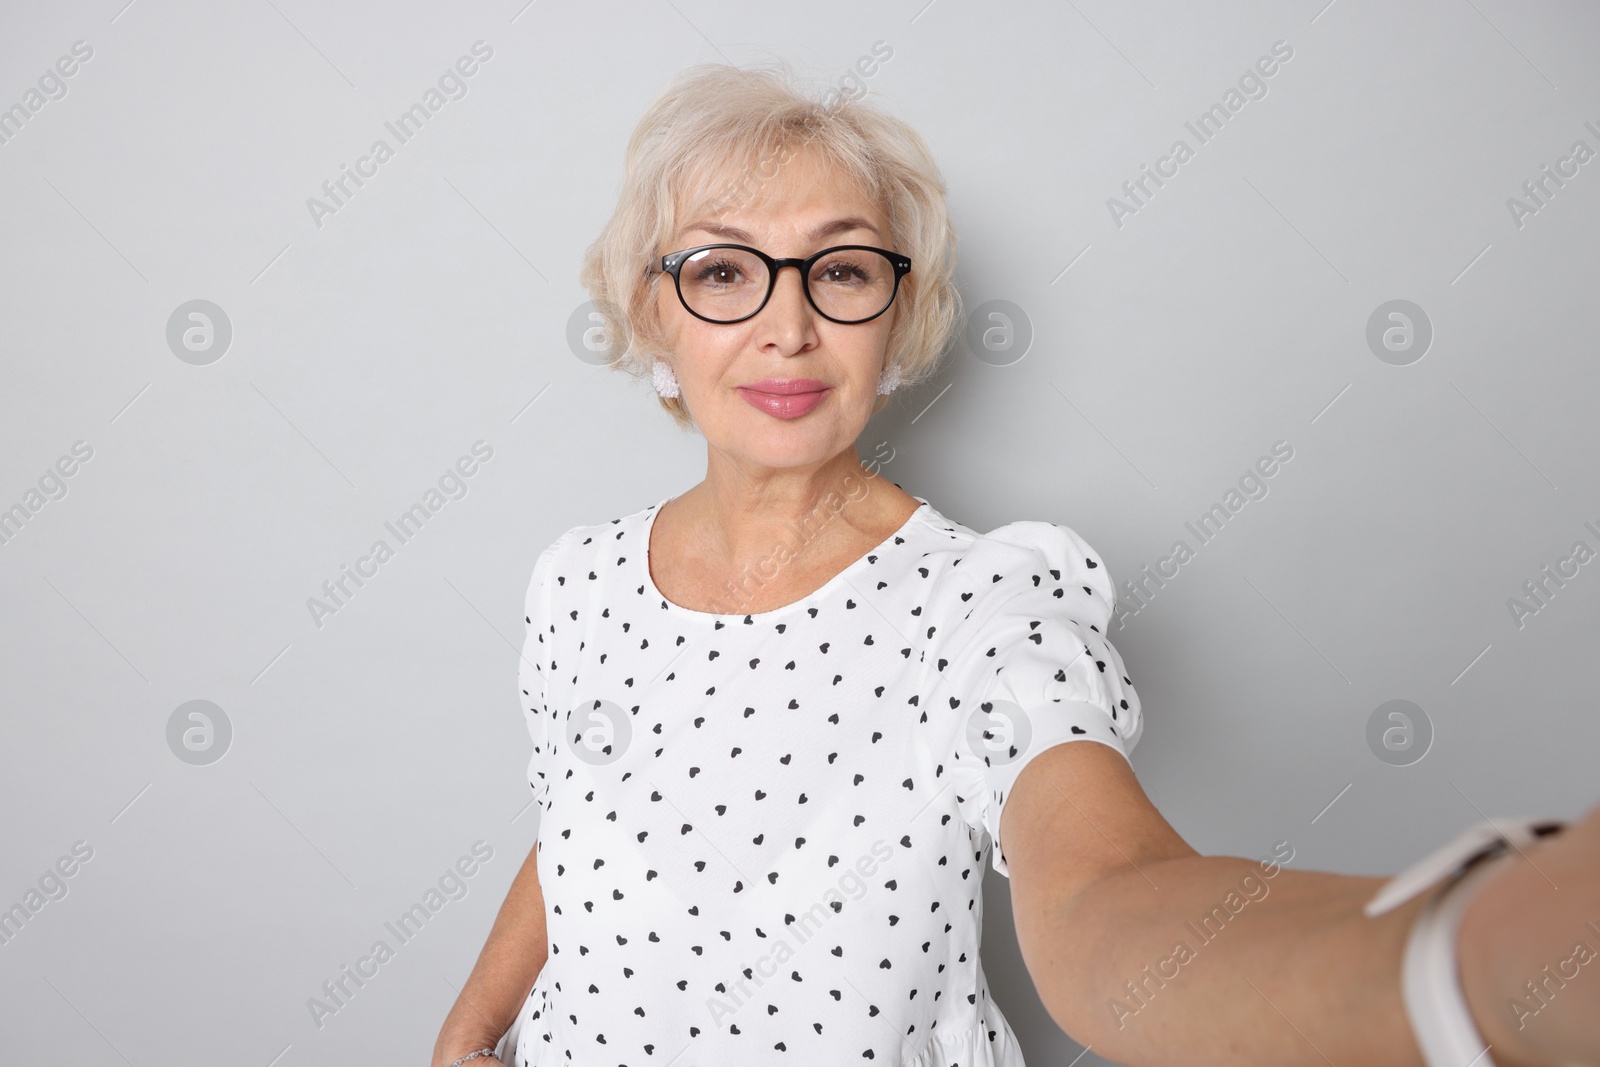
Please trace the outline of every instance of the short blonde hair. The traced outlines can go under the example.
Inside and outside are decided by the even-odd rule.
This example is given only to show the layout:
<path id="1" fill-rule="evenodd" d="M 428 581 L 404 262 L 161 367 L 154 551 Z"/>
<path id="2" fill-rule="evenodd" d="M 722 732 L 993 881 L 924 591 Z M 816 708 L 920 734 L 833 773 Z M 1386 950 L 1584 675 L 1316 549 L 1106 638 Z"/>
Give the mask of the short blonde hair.
<path id="1" fill-rule="evenodd" d="M 780 59 L 757 69 L 706 63 L 682 70 L 643 114 L 626 147 L 624 175 L 615 211 L 584 257 L 580 274 L 610 338 L 609 365 L 637 378 L 651 376 L 655 359 L 666 350 L 657 305 L 662 272 L 645 273 L 660 245 L 679 228 L 678 209 L 732 211 L 749 202 L 764 180 L 771 180 L 796 146 L 813 149 L 852 177 L 889 220 L 891 248 L 911 258 L 914 268 L 902 281 L 888 343 L 887 364 L 898 367 L 903 387 L 931 378 L 960 321 L 963 307 L 954 282 L 955 236 L 945 203 L 946 185 L 924 140 L 909 124 L 835 87 L 818 102 L 800 92 L 788 65 Z M 694 425 L 680 398 L 657 397 L 681 427 Z M 872 412 L 880 411 L 890 397 L 879 396 Z"/>

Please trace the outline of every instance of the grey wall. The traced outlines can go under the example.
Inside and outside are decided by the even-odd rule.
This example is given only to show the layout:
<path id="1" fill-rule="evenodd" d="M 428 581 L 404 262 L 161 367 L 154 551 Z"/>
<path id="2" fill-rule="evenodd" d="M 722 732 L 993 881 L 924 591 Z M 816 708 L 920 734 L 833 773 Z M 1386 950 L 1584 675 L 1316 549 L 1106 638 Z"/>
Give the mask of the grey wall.
<path id="1" fill-rule="evenodd" d="M 523 777 L 529 749 L 515 688 L 522 598 L 535 555 L 568 526 L 629 514 L 700 480 L 705 446 L 660 414 L 647 387 L 596 367 L 570 328 L 584 301 L 576 264 L 613 204 L 625 137 L 670 74 L 697 60 L 753 61 L 772 49 L 834 84 L 881 40 L 894 52 L 865 84 L 928 137 L 948 178 L 975 327 L 935 384 L 897 396 L 860 442 L 893 480 L 979 530 L 1027 517 L 1075 527 L 1126 581 L 1165 565 L 1169 577 L 1111 634 L 1143 696 L 1147 723 L 1134 763 L 1161 811 L 1201 851 L 1260 857 L 1288 840 L 1294 868 L 1387 874 L 1486 814 L 1575 816 L 1595 802 L 1600 562 L 1587 562 L 1539 604 L 1522 587 L 1600 537 L 1594 418 L 1600 164 L 1571 155 L 1600 151 L 1600 9 L 1583 2 L 1313 0 L 1291 3 L 808 3 L 184 3 L 8 5 L 0 31 L 0 107 L 39 105 L 0 145 L 0 506 L 30 513 L 0 548 L 3 598 L 0 907 L 55 891 L 0 950 L 0 1051 L 9 1063 L 73 1052 L 86 1064 L 422 1062 L 536 828 Z M 306 1003 L 478 843 L 493 855 L 343 1009 L 316 1025 Z M 988 966 L 1033 1063 L 1067 1063 L 1079 1050 L 1040 1011 L 1014 948 L 1004 880 L 990 876 Z M 314 620 L 308 603 L 481 440 L 493 455 L 336 613 Z M 405 145 L 385 129 L 480 40 L 494 51 Z M 1278 43 L 1293 50 L 1206 142 L 1187 128 Z M 396 150 L 335 213 L 315 217 L 306 202 L 383 138 Z M 1121 210 L 1107 203 L 1183 139 L 1194 154 Z M 1245 479 L 1235 515 L 1205 544 L 1187 526 Z M 1391 750 L 1369 726 L 1406 700 L 1415 742 Z M 180 340 L 192 300 L 213 303 L 211 343 L 192 353 Z M 1412 302 L 1410 347 L 1382 345 L 1393 300 Z M 1521 188 L 1548 166 L 1576 172 L 1535 202 Z M 214 734 L 182 739 L 195 700 L 211 702 Z M 58 84 L 47 73 L 81 40 L 93 53 Z M 1294 454 L 1257 483 L 1247 474 L 1280 441 Z"/>

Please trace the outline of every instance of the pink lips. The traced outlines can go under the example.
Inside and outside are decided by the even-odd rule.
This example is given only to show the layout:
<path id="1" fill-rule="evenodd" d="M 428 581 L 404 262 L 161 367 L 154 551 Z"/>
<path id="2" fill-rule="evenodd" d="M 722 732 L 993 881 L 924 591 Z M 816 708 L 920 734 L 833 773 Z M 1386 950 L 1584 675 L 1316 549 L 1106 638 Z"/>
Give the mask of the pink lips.
<path id="1" fill-rule="evenodd" d="M 740 387 L 738 391 L 752 406 L 777 418 L 789 419 L 796 418 L 812 410 L 831 391 L 825 383 L 812 379 L 781 379 L 769 378 Z"/>

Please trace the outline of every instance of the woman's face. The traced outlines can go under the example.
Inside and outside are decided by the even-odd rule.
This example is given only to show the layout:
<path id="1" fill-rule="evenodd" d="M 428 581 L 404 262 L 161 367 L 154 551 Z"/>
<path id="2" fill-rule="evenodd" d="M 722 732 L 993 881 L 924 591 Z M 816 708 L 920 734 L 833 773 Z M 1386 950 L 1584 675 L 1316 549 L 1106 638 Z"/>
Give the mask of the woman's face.
<path id="1" fill-rule="evenodd" d="M 708 443 L 742 465 L 771 468 L 819 465 L 854 444 L 872 412 L 891 328 L 903 291 L 885 313 L 868 322 L 845 326 L 822 317 L 805 297 L 799 270 L 782 268 L 769 301 L 756 316 L 735 324 L 714 324 L 692 316 L 681 303 L 670 277 L 660 277 L 658 309 L 682 399 Z M 759 181 L 749 201 L 704 217 L 692 217 L 657 253 L 662 255 L 703 244 L 732 243 L 752 246 L 775 258 L 803 257 L 835 245 L 866 245 L 895 251 L 886 218 L 849 180 L 811 151 L 793 153 L 770 180 Z M 786 410 L 771 399 L 772 381 L 797 381 L 808 394 L 793 396 Z M 693 267 L 686 264 L 683 271 L 686 287 Z"/>

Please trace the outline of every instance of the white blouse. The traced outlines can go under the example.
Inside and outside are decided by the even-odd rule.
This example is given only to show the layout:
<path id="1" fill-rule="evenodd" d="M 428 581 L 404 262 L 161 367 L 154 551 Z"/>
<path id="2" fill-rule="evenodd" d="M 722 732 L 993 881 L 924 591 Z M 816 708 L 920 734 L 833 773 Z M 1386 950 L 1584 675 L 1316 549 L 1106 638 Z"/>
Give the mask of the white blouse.
<path id="1" fill-rule="evenodd" d="M 1128 756 L 1143 730 L 1138 696 L 1105 632 L 1116 594 L 1105 565 L 1071 528 L 1021 520 L 982 535 L 947 518 L 918 496 L 920 506 L 898 531 L 806 598 L 768 612 L 715 614 L 673 605 L 655 589 L 646 560 L 650 528 L 665 500 L 626 517 L 570 529 L 540 554 L 529 586 L 520 683 L 533 749 L 528 780 L 542 808 L 536 862 L 546 908 L 549 955 L 519 1016 L 515 1067 L 873 1062 L 896 1067 L 1022 1067 L 1016 1036 L 990 994 L 979 956 L 984 867 L 1008 874 L 998 826 L 1012 782 L 1030 759 L 1061 741 L 1096 740 Z"/>

